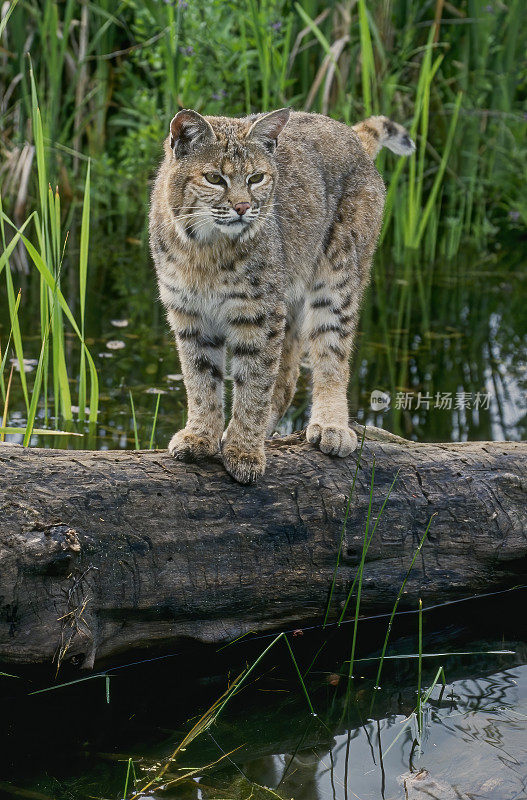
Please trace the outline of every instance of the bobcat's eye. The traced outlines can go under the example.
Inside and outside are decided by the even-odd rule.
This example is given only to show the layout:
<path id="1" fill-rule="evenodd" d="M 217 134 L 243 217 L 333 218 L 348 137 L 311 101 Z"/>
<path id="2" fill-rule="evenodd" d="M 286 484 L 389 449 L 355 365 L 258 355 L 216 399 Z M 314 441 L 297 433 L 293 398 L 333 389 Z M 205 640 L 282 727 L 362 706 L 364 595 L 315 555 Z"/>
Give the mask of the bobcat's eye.
<path id="1" fill-rule="evenodd" d="M 211 184 L 218 185 L 225 184 L 223 177 L 218 173 L 213 173 L 209 172 L 204 174 L 205 179 Z"/>
<path id="2" fill-rule="evenodd" d="M 249 184 L 255 184 L 260 183 L 263 181 L 264 177 L 264 173 L 256 173 L 250 176 L 249 176 L 247 180 Z"/>

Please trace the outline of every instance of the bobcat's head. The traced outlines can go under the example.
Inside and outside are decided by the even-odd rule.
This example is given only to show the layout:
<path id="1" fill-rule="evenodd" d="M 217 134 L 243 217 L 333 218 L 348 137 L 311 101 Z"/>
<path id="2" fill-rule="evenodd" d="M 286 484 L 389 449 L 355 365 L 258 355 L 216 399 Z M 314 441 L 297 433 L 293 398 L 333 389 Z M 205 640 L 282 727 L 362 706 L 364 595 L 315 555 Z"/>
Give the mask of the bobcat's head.
<path id="1" fill-rule="evenodd" d="M 221 118 L 206 118 L 191 110 L 182 110 L 172 119 L 166 147 L 173 169 L 170 183 L 169 198 L 178 235 L 188 242 L 193 241 L 211 243 L 224 236 L 242 240 L 250 237 L 261 226 L 271 207 L 277 175 L 274 153 L 279 135 L 288 121 L 290 109 L 281 109 L 254 119 L 236 120 Z"/>

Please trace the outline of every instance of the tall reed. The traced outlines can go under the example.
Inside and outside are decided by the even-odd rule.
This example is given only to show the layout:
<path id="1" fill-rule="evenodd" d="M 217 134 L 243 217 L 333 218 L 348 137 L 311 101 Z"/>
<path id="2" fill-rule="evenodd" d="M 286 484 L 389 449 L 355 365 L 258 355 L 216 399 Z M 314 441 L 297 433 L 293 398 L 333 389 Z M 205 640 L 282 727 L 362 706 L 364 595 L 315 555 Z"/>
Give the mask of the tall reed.
<path id="1" fill-rule="evenodd" d="M 80 314 L 80 328 L 61 290 L 61 274 L 68 235 L 63 235 L 61 201 L 58 189 L 52 191 L 49 181 L 43 128 L 33 70 L 30 65 L 31 103 L 38 181 L 39 211 L 33 212 L 19 228 L 3 210 L 0 197 L 0 229 L 4 251 L 0 261 L 0 269 L 5 266 L 11 333 L 19 367 L 19 374 L 27 412 L 27 420 L 23 442 L 27 446 L 31 439 L 39 405 L 43 403 L 44 421 L 48 419 L 48 399 L 51 393 L 53 404 L 55 430 L 59 429 L 59 420 L 70 423 L 73 419 L 70 384 L 65 346 L 64 323 L 68 320 L 80 342 L 80 372 L 78 384 L 79 421 L 84 422 L 87 379 L 87 363 L 90 376 L 90 399 L 89 422 L 93 424 L 97 419 L 99 395 L 97 370 L 85 342 L 85 304 L 86 300 L 90 202 L 90 170 L 88 165 L 84 189 L 79 260 Z M 23 243 L 40 281 L 40 351 L 30 397 L 24 367 L 24 351 L 20 329 L 18 304 L 16 304 L 9 256 L 19 241 Z M 11 242 L 6 247 L 5 222 L 15 231 Z M 33 223 L 37 246 L 28 237 L 28 224 Z"/>
<path id="2" fill-rule="evenodd" d="M 492 8 L 483 0 L 472 0 L 466 9 L 448 9 L 449 19 L 443 7 L 396 0 L 388 6 L 380 0 L 362 0 L 329 6 L 321 0 L 303 0 L 292 5 L 284 0 L 235 2 L 235 15 L 223 4 L 153 3 L 68 0 L 61 4 L 45 0 L 40 8 L 12 3 L 2 23 L 12 57 L 6 65 L 12 103 L 4 120 L 14 147 L 33 115 L 31 83 L 23 66 L 25 42 L 31 40 L 38 94 L 46 111 L 45 138 L 51 143 L 50 158 L 70 184 L 78 180 L 80 160 L 87 155 L 95 156 L 93 176 L 100 204 L 109 209 L 108 226 L 114 226 L 116 208 L 134 215 L 144 202 L 145 192 L 122 192 L 126 186 L 144 184 L 170 117 L 179 104 L 233 115 L 288 104 L 301 109 L 311 97 L 314 109 L 350 122 L 373 113 L 383 113 L 412 124 L 419 144 L 414 166 L 401 166 L 390 156 L 380 156 L 380 164 L 400 201 L 388 213 L 385 234 L 400 256 L 405 246 L 452 254 L 465 237 L 484 244 L 489 216 L 503 215 L 500 204 L 513 211 L 520 207 L 522 194 L 518 179 L 526 160 L 526 137 L 522 111 L 523 52 L 525 45 L 521 0 Z"/>

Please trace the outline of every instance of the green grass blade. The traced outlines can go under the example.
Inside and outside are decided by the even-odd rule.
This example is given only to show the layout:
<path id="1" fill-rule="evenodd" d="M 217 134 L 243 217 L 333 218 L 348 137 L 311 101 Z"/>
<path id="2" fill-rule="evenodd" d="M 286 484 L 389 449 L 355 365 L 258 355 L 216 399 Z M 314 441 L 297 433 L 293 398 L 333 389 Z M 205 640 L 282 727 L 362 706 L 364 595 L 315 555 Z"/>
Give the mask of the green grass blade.
<path id="1" fill-rule="evenodd" d="M 135 449 L 138 450 L 140 449 L 140 445 L 138 435 L 137 423 L 136 419 L 135 408 L 132 393 L 129 389 L 129 395 L 132 414 L 133 422 L 133 428 L 135 445 Z"/>
<path id="2" fill-rule="evenodd" d="M 384 752 L 384 758 L 386 756 L 413 720 L 416 720 L 418 728 L 418 735 L 421 736 L 421 729 L 419 726 L 419 718 L 416 712 L 418 711 L 421 713 L 423 707 L 429 699 L 433 690 L 439 681 L 441 680 L 443 691 L 446 686 L 446 679 L 443 666 L 440 666 L 430 687 L 423 697 L 421 702 L 419 698 L 416 707 L 403 723 L 403 726 L 397 735 Z"/>
<path id="3" fill-rule="evenodd" d="M 161 395 L 160 392 L 157 396 L 156 404 L 150 439 L 149 444 L 149 450 L 153 450 L 154 437 L 157 421 L 160 402 Z"/>
<path id="4" fill-rule="evenodd" d="M 55 401 L 57 407 L 56 420 L 57 425 L 59 412 L 65 420 L 69 421 L 73 419 L 71 407 L 71 398 L 64 345 L 62 313 L 59 305 L 53 301 L 52 326 L 53 364 L 53 371 L 55 390 L 57 393 Z M 60 398 L 60 412 L 57 402 Z"/>
<path id="5" fill-rule="evenodd" d="M 62 314 L 59 304 L 52 297 L 52 305 L 53 309 L 51 334 L 53 342 L 53 371 L 56 414 L 56 423 L 57 427 L 59 412 L 66 421 L 72 421 L 71 398 L 66 360 L 64 333 Z M 49 193 L 51 241 L 57 287 L 60 286 L 60 275 L 62 267 L 62 260 L 60 243 L 61 235 L 60 197 L 57 190 L 54 196 L 50 186 Z"/>
<path id="6" fill-rule="evenodd" d="M 0 198 L 0 226 L 2 233 L 2 241 L 3 251 L 0 257 L 0 275 L 4 267 L 9 268 L 9 259 L 19 240 L 21 232 L 23 232 L 35 215 L 34 211 L 30 216 L 22 225 L 19 231 L 17 231 L 7 246 L 5 245 L 4 224 L 4 220 L 2 215 L 3 207 L 2 209 L 1 195 Z"/>
<path id="7" fill-rule="evenodd" d="M 265 26 L 261 23 L 258 6 L 256 0 L 248 0 L 249 10 L 250 10 L 252 26 L 257 48 L 262 86 L 261 108 L 264 112 L 269 110 L 270 71 L 270 54 L 269 49 L 264 39 Z"/>
<path id="8" fill-rule="evenodd" d="M 79 437 L 82 438 L 83 434 L 79 433 L 54 429 L 36 428 L 32 428 L 31 435 L 69 436 Z M 27 431 L 27 427 L 5 426 L 0 428 L 0 433 L 11 434 L 18 434 L 25 435 Z"/>
<path id="9" fill-rule="evenodd" d="M 375 80 L 375 65 L 371 38 L 365 0 L 358 0 L 359 31 L 360 39 L 361 69 L 362 88 L 364 108 L 366 116 L 370 116 L 373 110 L 372 97 L 372 85 Z"/>
<path id="10" fill-rule="evenodd" d="M 422 684 L 422 659 L 423 655 L 422 646 L 422 633 L 423 629 L 422 620 L 422 599 L 419 597 L 418 606 L 418 671 L 417 700 L 417 710 L 418 730 L 420 735 L 422 735 L 422 721 L 423 711 L 422 706 L 423 706 L 421 690 Z"/>
<path id="11" fill-rule="evenodd" d="M 126 800 L 128 792 L 128 787 L 130 776 L 131 768 L 133 767 L 133 763 L 132 758 L 129 758 L 128 762 L 125 782 L 123 794 L 123 800 Z"/>
<path id="12" fill-rule="evenodd" d="M 422 702 L 423 706 L 428 701 L 435 687 L 440 679 L 444 689 L 446 685 L 446 679 L 443 666 L 440 666 L 432 683 L 426 693 L 424 694 Z"/>
<path id="13" fill-rule="evenodd" d="M 245 111 L 248 116 L 251 112 L 252 108 L 251 103 L 251 91 L 250 78 L 247 60 L 247 42 L 246 25 L 244 16 L 241 13 L 240 18 L 241 50 L 241 63 L 243 72 L 245 99 Z"/>
<path id="14" fill-rule="evenodd" d="M 332 582 L 323 623 L 323 627 L 326 626 L 335 586 L 338 569 L 339 567 L 346 527 L 349 514 L 350 506 L 361 461 L 366 431 L 366 425 L 364 428 L 361 444 L 358 455 L 357 462 L 351 487 L 347 503 L 342 528 L 336 562 L 333 574 Z"/>
<path id="15" fill-rule="evenodd" d="M 95 679 L 103 678 L 107 677 L 106 673 L 99 673 L 95 675 L 91 675 L 81 678 L 77 679 L 67 682 L 43 688 L 29 693 L 29 696 L 31 696 L 48 692 L 57 690 L 65 687 Z"/>
<path id="16" fill-rule="evenodd" d="M 422 238 L 438 193 L 440 188 L 453 143 L 462 98 L 462 94 L 460 91 L 457 96 L 455 106 L 440 164 L 434 180 L 433 185 L 423 212 L 414 243 L 417 248 Z"/>
<path id="17" fill-rule="evenodd" d="M 368 540 L 366 551 L 367 552 L 379 523 L 382 517 L 385 507 L 397 480 L 399 473 L 399 469 L 394 478 L 382 505 L 371 534 Z M 349 591 L 338 621 L 338 625 L 340 626 L 343 620 L 349 603 L 353 594 L 354 588 L 360 572 L 357 570 L 351 587 Z"/>
<path id="18" fill-rule="evenodd" d="M 46 240 L 47 238 L 48 224 L 48 215 L 47 192 L 48 186 L 47 171 L 44 147 L 44 137 L 40 110 L 38 105 L 37 92 L 33 69 L 32 65 L 30 60 L 30 71 L 31 93 L 33 132 L 37 162 L 37 171 L 40 201 L 40 206 L 42 217 L 42 227 L 44 234 Z M 49 259 L 50 253 L 42 251 L 42 255 L 46 255 Z"/>
<path id="19" fill-rule="evenodd" d="M 264 657 L 274 646 L 277 642 L 285 636 L 285 634 L 280 632 L 264 650 L 248 669 L 235 681 L 224 699 L 219 705 L 214 715 L 214 719 L 211 722 L 218 718 L 219 715 L 230 700 L 234 694 L 238 693 L 246 681 L 249 676 Z"/>
<path id="20" fill-rule="evenodd" d="M 48 287 L 56 297 L 63 311 L 81 342 L 86 355 L 90 371 L 90 414 L 89 418 L 90 422 L 96 422 L 97 418 L 99 398 L 98 391 L 98 377 L 94 361 L 85 343 L 80 330 L 74 317 L 61 291 L 58 287 L 55 279 L 41 255 L 27 238 L 21 234 L 21 237 L 31 258 L 41 275 L 44 281 Z M 17 231 L 16 225 L 3 212 L 2 217 Z"/>
<path id="21" fill-rule="evenodd" d="M 20 239 L 23 231 L 34 217 L 34 213 L 24 222 L 19 231 L 16 232 L 8 246 L 6 247 L 3 210 L 2 206 L 1 191 L 0 193 L 0 229 L 2 240 L 3 252 L 0 258 L 0 273 L 5 265 L 6 273 L 6 284 L 11 328 L 14 347 L 19 366 L 20 379 L 27 413 L 29 410 L 29 396 L 26 377 L 24 367 L 24 353 L 19 321 L 18 316 L 18 306 L 16 301 L 10 265 L 9 261 L 9 257 Z"/>
<path id="22" fill-rule="evenodd" d="M 295 2 L 295 8 L 302 19 L 310 29 L 321 45 L 326 55 L 328 56 L 335 68 L 335 73 L 340 79 L 341 75 L 340 70 L 335 58 L 329 42 L 320 29 L 298 2 Z"/>
<path id="23" fill-rule="evenodd" d="M 9 7 L 3 19 L 0 23 L 0 39 L 6 27 L 10 17 L 14 9 L 17 4 L 18 0 L 13 0 Z"/>
<path id="24" fill-rule="evenodd" d="M 389 638 L 391 633 L 394 618 L 407 582 L 416 560 L 423 546 L 428 534 L 433 518 L 436 514 L 432 514 L 425 531 L 414 554 L 411 562 L 400 587 L 390 616 L 380 658 L 380 661 L 375 681 L 375 689 L 379 688 L 382 669 Z M 373 694 L 370 706 L 370 717 L 371 715 L 375 699 L 375 694 Z"/>
<path id="25" fill-rule="evenodd" d="M 0 385 L 2 393 L 3 402 L 5 403 L 6 397 L 6 392 L 4 382 L 4 373 L 13 331 L 13 323 L 11 323 L 10 331 L 0 366 Z M 18 312 L 21 296 L 21 290 L 19 289 L 15 304 L 13 316 L 18 321 Z"/>
<path id="26" fill-rule="evenodd" d="M 85 333 L 85 314 L 88 258 L 89 240 L 90 200 L 90 170 L 91 164 L 88 162 L 85 184 L 81 227 L 79 269 L 80 316 L 81 320 L 80 328 L 83 340 Z M 83 422 L 85 418 L 86 392 L 87 377 L 86 372 L 86 364 L 84 350 L 82 348 L 80 362 L 79 383 L 78 404 L 79 408 L 78 417 L 79 421 Z"/>
<path id="27" fill-rule="evenodd" d="M 475 656 L 479 657 L 482 655 L 515 655 L 516 651 L 503 649 L 505 650 L 462 651 L 458 651 L 431 653 L 422 653 L 421 656 L 423 659 L 436 658 L 443 658 L 453 656 Z M 384 661 L 391 660 L 419 659 L 420 653 L 409 653 L 407 654 L 399 654 L 384 656 Z M 379 661 L 382 656 L 372 656 L 363 658 L 355 659 L 355 663 L 366 662 Z"/>
<path id="28" fill-rule="evenodd" d="M 388 753 L 412 723 L 416 719 L 416 715 L 413 710 L 410 715 L 403 721 L 401 729 L 397 735 L 390 744 L 386 750 L 383 750 L 383 759 L 385 759 Z"/>
<path id="29" fill-rule="evenodd" d="M 311 713 L 315 716 L 315 712 L 308 692 L 294 655 L 292 648 L 286 635 L 284 635 L 284 639 L 288 649 L 296 671 Z"/>
<path id="30" fill-rule="evenodd" d="M 28 414 L 28 417 L 23 442 L 23 446 L 25 447 L 29 446 L 30 440 L 32 435 L 40 393 L 42 381 L 44 358 L 44 352 L 46 341 L 46 337 L 42 343 L 37 366 Z"/>
<path id="31" fill-rule="evenodd" d="M 375 455 L 373 458 L 368 510 L 363 545 L 361 555 L 361 559 L 358 570 L 358 585 L 356 598 L 352 640 L 352 644 L 349 669 L 349 676 L 350 682 L 347 689 L 349 689 L 353 675 L 354 661 L 356 646 L 358 627 L 358 620 L 360 608 L 364 566 L 367 550 L 369 545 L 368 540 L 369 525 L 370 523 L 373 498 L 373 491 L 375 471 Z"/>

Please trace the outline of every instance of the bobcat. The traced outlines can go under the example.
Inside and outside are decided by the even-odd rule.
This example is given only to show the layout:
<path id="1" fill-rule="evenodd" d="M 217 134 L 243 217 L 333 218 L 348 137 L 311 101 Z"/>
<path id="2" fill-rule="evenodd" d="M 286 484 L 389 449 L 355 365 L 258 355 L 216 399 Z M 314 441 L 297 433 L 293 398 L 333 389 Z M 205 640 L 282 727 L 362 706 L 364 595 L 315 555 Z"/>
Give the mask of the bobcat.
<path id="1" fill-rule="evenodd" d="M 348 426 L 347 388 L 350 356 L 363 295 L 381 223 L 385 189 L 372 160 L 383 145 L 400 154 L 410 154 L 415 148 L 404 128 L 384 117 L 372 117 L 352 128 L 321 115 L 282 109 L 245 118 L 205 117 L 192 110 L 182 110 L 172 119 L 162 162 L 152 192 L 150 216 L 150 242 L 157 273 L 160 296 L 176 339 L 188 400 L 188 424 L 173 436 L 167 449 L 176 459 L 191 460 L 221 452 L 226 471 L 240 483 L 252 483 L 265 472 L 264 442 L 292 401 L 303 353 L 307 348 L 312 374 L 313 401 L 306 439 L 328 455 L 347 456 L 355 449 L 358 440 Z M 225 349 L 231 350 L 234 391 L 232 418 L 224 432 L 223 386 Z"/>

